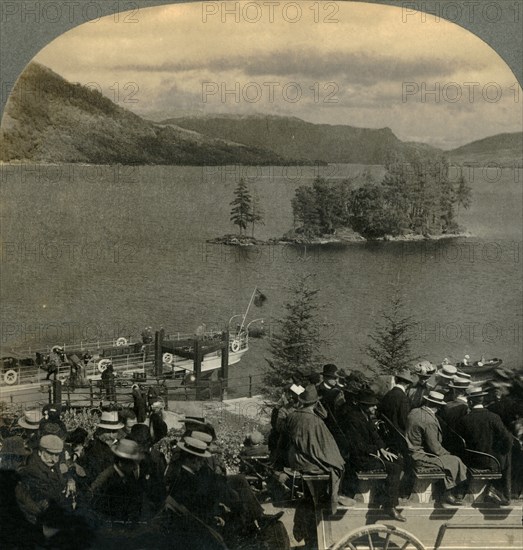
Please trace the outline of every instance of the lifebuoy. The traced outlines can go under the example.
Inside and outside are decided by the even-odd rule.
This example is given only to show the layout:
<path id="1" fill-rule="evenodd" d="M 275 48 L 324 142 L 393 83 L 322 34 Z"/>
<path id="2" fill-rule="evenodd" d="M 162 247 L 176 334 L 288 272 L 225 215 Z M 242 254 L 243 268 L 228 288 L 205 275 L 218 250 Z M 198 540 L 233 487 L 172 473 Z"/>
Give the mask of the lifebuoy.
<path id="1" fill-rule="evenodd" d="M 126 346 L 128 343 L 127 339 L 123 337 L 121 337 L 116 340 L 116 346 L 122 347 L 120 346 Z"/>
<path id="2" fill-rule="evenodd" d="M 169 353 L 164 353 L 162 357 L 163 362 L 168 364 L 172 364 L 174 362 L 174 358 L 173 354 Z"/>
<path id="3" fill-rule="evenodd" d="M 18 376 L 17 372 L 12 369 L 10 369 L 4 373 L 4 380 L 6 384 L 11 385 L 15 384 L 17 380 Z"/>
<path id="4" fill-rule="evenodd" d="M 237 352 L 240 351 L 240 341 L 236 339 L 234 339 L 231 343 L 231 349 L 233 352 Z"/>
<path id="5" fill-rule="evenodd" d="M 112 363 L 109 359 L 103 359 L 99 361 L 97 365 L 98 370 L 102 373 L 107 369 L 108 365 Z"/>

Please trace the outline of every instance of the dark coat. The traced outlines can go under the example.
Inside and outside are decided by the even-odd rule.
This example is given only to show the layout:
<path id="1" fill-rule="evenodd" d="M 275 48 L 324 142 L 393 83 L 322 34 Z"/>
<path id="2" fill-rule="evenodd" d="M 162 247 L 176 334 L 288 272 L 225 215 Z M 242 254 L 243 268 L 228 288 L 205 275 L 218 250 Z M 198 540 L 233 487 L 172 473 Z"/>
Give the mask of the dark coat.
<path id="1" fill-rule="evenodd" d="M 29 519 L 34 522 L 37 516 L 46 509 L 48 504 L 53 500 L 59 505 L 67 507 L 67 502 L 62 492 L 65 488 L 66 484 L 66 480 L 61 473 L 59 462 L 51 468 L 44 464 L 36 451 L 29 458 L 26 466 L 20 469 L 20 484 L 17 488 L 17 498 L 21 508 Z"/>
<path id="2" fill-rule="evenodd" d="M 359 407 L 345 407 L 341 416 L 340 425 L 345 437 L 344 438 L 345 443 L 342 447 L 345 456 L 349 454 L 349 462 L 353 468 L 357 469 L 364 468 L 371 454 L 376 454 L 378 450 L 385 447 L 385 443 L 382 440 L 373 422 L 369 420 Z"/>
<path id="3" fill-rule="evenodd" d="M 503 424 L 500 417 L 496 414 L 484 408 L 473 408 L 468 415 L 462 417 L 457 424 L 457 430 L 464 439 L 469 449 L 478 451 L 498 457 L 508 454 L 512 447 L 513 437 Z"/>
<path id="4" fill-rule="evenodd" d="M 84 454 L 77 460 L 78 464 L 84 468 L 86 475 L 86 483 L 90 485 L 98 476 L 103 471 L 114 464 L 114 455 L 109 446 L 97 438 L 95 438 L 86 448 Z"/>
<path id="5" fill-rule="evenodd" d="M 137 478 L 133 476 L 121 476 L 117 471 L 114 466 L 110 466 L 99 475 L 91 486 L 92 501 L 91 502 L 94 510 L 104 519 L 113 521 L 136 522 L 140 520 L 143 506 L 144 490 L 143 479 L 141 476 Z"/>
<path id="6" fill-rule="evenodd" d="M 505 426 L 510 429 L 518 417 L 523 417 L 523 401 L 510 396 L 506 396 L 492 403 L 488 406 L 488 410 L 500 416 L 501 419 Z"/>
<path id="7" fill-rule="evenodd" d="M 441 408 L 438 414 L 444 422 L 447 425 L 453 430 L 455 430 L 458 422 L 461 418 L 467 414 L 469 409 L 467 403 L 460 400 L 455 400 L 448 402 L 445 406 Z"/>
<path id="8" fill-rule="evenodd" d="M 32 524 L 28 521 L 20 509 L 15 494 L 15 489 L 20 481 L 20 477 L 18 473 L 12 470 L 0 470 L 0 547 L 3 550 L 33 550 L 42 537 L 42 533 Z"/>
<path id="9" fill-rule="evenodd" d="M 384 415 L 392 422 L 394 426 L 402 432 L 405 433 L 407 418 L 411 408 L 410 402 L 405 392 L 400 387 L 395 387 L 386 393 L 381 402 L 379 408 L 380 413 Z"/>
<path id="10" fill-rule="evenodd" d="M 153 444 L 158 442 L 166 436 L 168 432 L 168 428 L 166 423 L 163 418 L 161 413 L 152 412 L 150 416 L 150 431 Z"/>
<path id="11" fill-rule="evenodd" d="M 230 499 L 228 494 L 225 480 L 215 474 L 209 468 L 203 468 L 196 474 L 189 472 L 179 464 L 173 464 L 172 475 L 172 481 L 169 494 L 174 498 L 176 502 L 186 507 L 189 511 L 211 527 L 216 527 L 215 516 L 221 516 L 224 511 L 220 506 L 220 502 L 229 505 Z"/>
<path id="12" fill-rule="evenodd" d="M 288 416 L 284 431 L 289 440 L 289 465 L 299 471 L 308 472 L 328 472 L 332 470 L 340 475 L 344 468 L 344 460 L 339 451 L 336 441 L 322 420 L 311 409 L 299 409 Z"/>
<path id="13" fill-rule="evenodd" d="M 140 469 L 149 508 L 155 512 L 159 511 L 166 497 L 166 492 L 164 480 L 164 476 L 166 471 L 167 465 L 164 455 L 158 449 L 151 449 L 151 451 L 146 453 L 140 465 Z"/>

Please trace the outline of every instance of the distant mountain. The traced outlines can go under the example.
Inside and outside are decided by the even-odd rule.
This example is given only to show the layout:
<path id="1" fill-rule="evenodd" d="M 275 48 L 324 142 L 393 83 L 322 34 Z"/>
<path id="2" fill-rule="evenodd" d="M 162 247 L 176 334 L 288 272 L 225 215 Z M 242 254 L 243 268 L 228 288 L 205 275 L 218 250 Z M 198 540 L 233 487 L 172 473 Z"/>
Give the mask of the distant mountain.
<path id="1" fill-rule="evenodd" d="M 492 136 L 479 140 L 470 143 L 450 151 L 445 152 L 446 156 L 453 162 L 460 163 L 471 163 L 475 162 L 484 166 L 490 162 L 506 166 L 522 165 L 523 157 L 523 132 L 518 132 L 514 133 L 505 133 Z"/>
<path id="2" fill-rule="evenodd" d="M 117 105 L 97 91 L 67 81 L 49 69 L 37 63 L 31 63 L 20 77 L 10 97 L 4 116 L 0 133 L 0 161 L 19 161 L 106 164 L 145 164 L 204 165 L 241 163 L 246 164 L 282 164 L 286 161 L 275 153 L 237 143 L 233 140 L 213 139 L 179 127 L 161 125 L 148 121 Z"/>
<path id="3" fill-rule="evenodd" d="M 180 116 L 164 120 L 162 124 L 171 124 L 195 131 L 214 138 L 232 139 L 250 146 L 267 149 L 287 158 L 317 160 L 335 163 L 384 164 L 390 155 L 401 154 L 408 150 L 425 151 L 429 149 L 441 153 L 441 151 L 425 144 L 411 143 L 404 143 L 395 136 L 390 128 L 376 129 L 361 128 L 343 125 L 314 124 L 297 118 L 269 115 L 202 115 L 197 116 Z"/>

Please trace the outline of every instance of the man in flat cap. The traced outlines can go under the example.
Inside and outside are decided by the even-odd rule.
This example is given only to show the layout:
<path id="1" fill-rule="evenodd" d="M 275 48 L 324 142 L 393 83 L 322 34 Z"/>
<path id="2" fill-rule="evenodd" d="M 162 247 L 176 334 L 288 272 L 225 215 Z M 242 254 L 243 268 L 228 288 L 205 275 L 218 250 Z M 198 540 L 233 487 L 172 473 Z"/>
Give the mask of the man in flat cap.
<path id="1" fill-rule="evenodd" d="M 16 494 L 20 506 L 29 521 L 35 524 L 39 515 L 47 509 L 51 501 L 71 510 L 73 498 L 76 490 L 74 480 L 64 478 L 61 472 L 59 463 L 65 446 L 63 442 L 57 435 L 46 435 L 40 438 L 38 450 L 29 457 L 27 465 L 20 470 L 21 482 L 17 487 Z"/>

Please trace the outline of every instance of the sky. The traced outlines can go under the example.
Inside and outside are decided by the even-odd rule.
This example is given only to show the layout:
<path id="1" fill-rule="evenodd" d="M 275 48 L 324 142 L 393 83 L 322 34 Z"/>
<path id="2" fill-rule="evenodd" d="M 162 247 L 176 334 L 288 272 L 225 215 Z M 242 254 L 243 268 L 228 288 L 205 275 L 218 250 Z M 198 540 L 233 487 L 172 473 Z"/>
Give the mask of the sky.
<path id="1" fill-rule="evenodd" d="M 401 140 L 424 142 L 447 150 L 498 133 L 522 131 L 523 117 L 521 89 L 513 73 L 495 51 L 473 34 L 450 22 L 412 15 L 405 22 L 401 8 L 362 3 L 298 2 L 301 13 L 290 3 L 279 2 L 271 8 L 263 1 L 245 4 L 230 2 L 229 7 L 238 6 L 237 13 L 225 13 L 220 2 L 156 7 L 105 18 L 79 26 L 56 39 L 34 58 L 68 80 L 96 88 L 121 106 L 158 120 L 182 114 L 270 114 L 297 117 L 314 123 L 339 124 L 371 128 L 389 127 Z"/>

